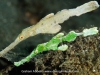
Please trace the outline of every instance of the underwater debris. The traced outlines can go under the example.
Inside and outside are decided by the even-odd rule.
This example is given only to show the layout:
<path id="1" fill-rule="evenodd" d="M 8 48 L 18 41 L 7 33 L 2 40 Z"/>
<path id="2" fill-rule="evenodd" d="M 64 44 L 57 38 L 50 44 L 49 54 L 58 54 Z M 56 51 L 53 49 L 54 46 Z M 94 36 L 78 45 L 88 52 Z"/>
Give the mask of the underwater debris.
<path id="1" fill-rule="evenodd" d="M 23 30 L 16 39 L 15 41 L 10 44 L 10 45 L 0 52 L 0 57 L 1 57 L 13 48 L 22 41 L 28 38 L 29 37 L 34 36 L 40 33 L 45 33 L 54 34 L 58 32 L 59 30 L 60 32 L 61 26 L 59 24 L 64 22 L 64 21 L 69 19 L 69 17 L 74 16 L 79 16 L 83 14 L 94 10 L 98 8 L 99 7 L 99 3 L 98 5 L 97 1 L 91 1 L 89 2 L 84 4 L 74 9 L 68 9 L 70 10 L 65 9 L 61 11 L 56 14 L 55 15 L 51 13 L 52 14 L 47 15 L 47 16 L 40 20 L 41 21 L 34 26 L 31 26 L 27 28 L 23 29 Z"/>

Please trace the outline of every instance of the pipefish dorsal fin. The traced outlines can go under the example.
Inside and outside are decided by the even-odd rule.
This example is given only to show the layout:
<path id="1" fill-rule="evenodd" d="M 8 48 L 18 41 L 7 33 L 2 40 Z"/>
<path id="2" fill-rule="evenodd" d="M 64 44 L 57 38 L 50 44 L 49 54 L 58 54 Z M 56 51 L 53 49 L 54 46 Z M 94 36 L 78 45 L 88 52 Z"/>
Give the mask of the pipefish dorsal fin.
<path id="1" fill-rule="evenodd" d="M 50 18 L 50 17 L 54 16 L 54 13 L 49 13 L 51 14 L 46 15 L 42 20 Z"/>

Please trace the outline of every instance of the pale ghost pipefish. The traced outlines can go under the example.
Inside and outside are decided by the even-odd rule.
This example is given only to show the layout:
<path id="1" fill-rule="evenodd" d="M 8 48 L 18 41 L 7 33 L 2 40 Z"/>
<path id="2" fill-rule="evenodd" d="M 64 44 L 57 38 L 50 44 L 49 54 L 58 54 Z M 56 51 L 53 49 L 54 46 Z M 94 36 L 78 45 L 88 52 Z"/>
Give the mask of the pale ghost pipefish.
<path id="1" fill-rule="evenodd" d="M 28 38 L 36 35 L 41 33 L 45 34 L 46 33 L 50 34 L 54 34 L 60 31 L 61 27 L 62 26 L 58 25 L 69 19 L 69 17 L 75 16 L 79 16 L 86 13 L 94 10 L 98 8 L 99 7 L 99 3 L 98 5 L 97 1 L 91 1 L 89 2 L 84 4 L 73 9 L 65 9 L 58 12 L 54 15 L 54 13 L 51 13 L 46 16 L 42 19 L 35 25 L 33 27 L 33 25 L 29 27 L 22 30 L 22 31 L 15 40 L 15 41 L 10 44 L 10 45 L 0 52 L 0 57 L 1 57 L 13 48 L 22 41 Z"/>

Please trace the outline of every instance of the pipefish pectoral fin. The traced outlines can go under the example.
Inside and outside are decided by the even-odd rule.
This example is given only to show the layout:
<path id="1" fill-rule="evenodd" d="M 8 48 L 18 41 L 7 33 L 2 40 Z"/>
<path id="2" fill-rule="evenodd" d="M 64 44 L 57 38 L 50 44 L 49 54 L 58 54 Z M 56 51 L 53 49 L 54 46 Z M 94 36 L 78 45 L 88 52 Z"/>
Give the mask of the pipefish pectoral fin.
<path id="1" fill-rule="evenodd" d="M 57 24 L 55 25 L 54 25 L 50 27 L 48 27 L 47 31 L 48 29 L 48 33 L 53 34 L 54 34 L 60 31 L 61 30 L 61 26 Z"/>

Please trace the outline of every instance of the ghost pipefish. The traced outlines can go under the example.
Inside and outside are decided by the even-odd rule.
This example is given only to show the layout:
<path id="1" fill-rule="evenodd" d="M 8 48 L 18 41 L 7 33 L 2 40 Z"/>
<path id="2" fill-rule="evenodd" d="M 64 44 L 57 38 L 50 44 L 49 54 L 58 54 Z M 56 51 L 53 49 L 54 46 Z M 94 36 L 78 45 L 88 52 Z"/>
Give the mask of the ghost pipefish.
<path id="1" fill-rule="evenodd" d="M 60 31 L 61 27 L 59 24 L 63 23 L 64 21 L 69 19 L 69 17 L 75 16 L 79 16 L 86 13 L 94 10 L 98 8 L 99 7 L 99 3 L 98 5 L 97 1 L 91 1 L 89 2 L 84 4 L 73 9 L 65 9 L 58 12 L 54 15 L 53 13 L 49 14 L 40 20 L 36 25 L 32 26 L 29 27 L 22 30 L 22 31 L 15 40 L 15 41 L 10 44 L 10 45 L 0 52 L 0 57 L 2 57 L 4 55 L 18 44 L 22 41 L 28 38 L 36 35 L 41 33 L 45 33 L 54 34 Z"/>

